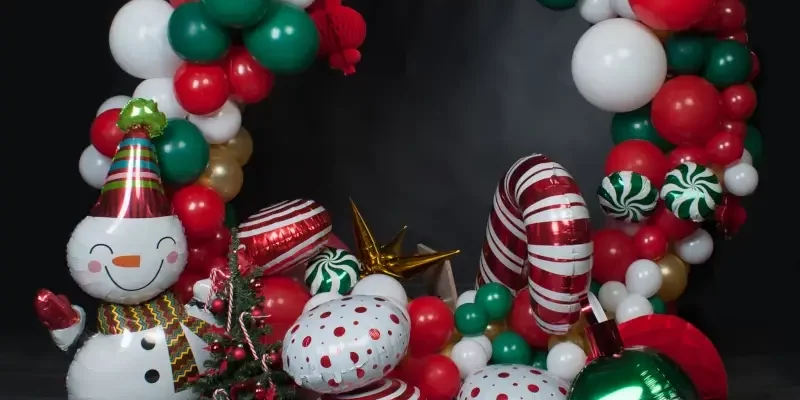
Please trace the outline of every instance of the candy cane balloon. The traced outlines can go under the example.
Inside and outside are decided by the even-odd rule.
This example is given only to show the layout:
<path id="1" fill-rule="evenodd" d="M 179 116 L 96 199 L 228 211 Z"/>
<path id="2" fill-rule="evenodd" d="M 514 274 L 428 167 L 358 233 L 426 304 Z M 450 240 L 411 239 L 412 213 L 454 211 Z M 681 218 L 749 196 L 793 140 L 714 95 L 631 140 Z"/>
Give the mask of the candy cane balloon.
<path id="1" fill-rule="evenodd" d="M 574 179 L 562 166 L 539 154 L 533 154 L 517 161 L 506 173 L 496 191 L 486 233 L 476 285 L 479 286 L 487 282 L 500 282 L 516 292 L 525 287 L 525 270 L 528 276 L 527 282 L 537 323 L 548 333 L 565 334 L 579 318 L 580 300 L 589 290 L 593 248 L 590 236 L 590 221 L 585 202 Z"/>

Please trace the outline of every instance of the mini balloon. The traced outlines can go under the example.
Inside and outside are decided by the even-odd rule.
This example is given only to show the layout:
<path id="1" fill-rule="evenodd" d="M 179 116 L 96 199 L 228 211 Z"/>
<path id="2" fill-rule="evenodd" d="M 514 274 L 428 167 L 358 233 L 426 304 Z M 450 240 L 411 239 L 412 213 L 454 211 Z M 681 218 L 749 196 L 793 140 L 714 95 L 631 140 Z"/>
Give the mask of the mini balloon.
<path id="1" fill-rule="evenodd" d="M 581 16 L 584 20 L 592 24 L 596 24 L 605 20 L 616 17 L 616 13 L 612 7 L 612 0 L 578 0 L 578 9 Z"/>
<path id="2" fill-rule="evenodd" d="M 644 297 L 638 294 L 631 293 L 619 304 L 615 312 L 615 318 L 618 323 L 623 323 L 642 316 L 654 314 L 652 306 L 646 297 Z"/>
<path id="3" fill-rule="evenodd" d="M 672 150 L 675 146 L 660 136 L 653 126 L 650 118 L 651 110 L 648 105 L 626 113 L 616 113 L 612 119 L 611 130 L 612 139 L 614 144 L 619 144 L 628 140 L 645 140 L 655 145 L 665 152 Z"/>
<path id="4" fill-rule="evenodd" d="M 748 120 L 753 114 L 757 106 L 757 96 L 753 87 L 748 84 L 733 85 L 725 89 L 721 92 L 721 96 L 723 104 L 723 112 L 727 118 L 738 120 Z"/>
<path id="5" fill-rule="evenodd" d="M 742 158 L 744 150 L 744 141 L 741 136 L 728 132 L 723 131 L 716 134 L 710 138 L 705 147 L 705 153 L 711 163 L 719 165 L 728 165 Z"/>
<path id="6" fill-rule="evenodd" d="M 651 117 L 655 128 L 664 138 L 676 145 L 686 145 L 703 146 L 716 131 L 721 117 L 721 101 L 720 94 L 712 84 L 702 78 L 691 75 L 684 75 L 672 79 L 666 82 L 653 99 Z"/>
<path id="7" fill-rule="evenodd" d="M 741 197 L 751 195 L 756 189 L 759 182 L 759 176 L 757 171 L 752 165 L 745 163 L 740 163 L 726 168 L 724 174 L 724 184 L 729 193 Z"/>
<path id="8" fill-rule="evenodd" d="M 607 156 L 605 166 L 605 175 L 610 175 L 616 172 L 627 171 L 638 173 L 650 180 L 652 185 L 658 187 L 663 183 L 665 175 L 668 169 L 667 160 L 661 150 L 652 143 L 642 140 L 628 140 L 614 146 Z"/>
<path id="9" fill-rule="evenodd" d="M 211 144 L 222 144 L 234 138 L 241 128 L 242 118 L 241 112 L 237 106 L 232 101 L 228 100 L 224 104 L 216 113 L 207 116 L 193 115 L 189 115 L 189 121 L 199 128 L 207 142 Z"/>
<path id="10" fill-rule="evenodd" d="M 237 28 L 249 27 L 259 22 L 266 14 L 270 6 L 270 2 L 266 0 L 202 0 L 207 14 L 215 21 L 223 26 Z"/>
<path id="11" fill-rule="evenodd" d="M 198 115 L 205 115 L 214 113 L 224 105 L 230 94 L 228 79 L 224 69 L 218 65 L 207 65 L 184 63 L 177 71 L 174 77 L 174 86 L 175 98 L 184 110 L 191 114 Z"/>
<path id="12" fill-rule="evenodd" d="M 169 21 L 168 28 L 169 43 L 174 51 L 184 60 L 197 63 L 208 63 L 222 59 L 230 46 L 231 40 L 230 35 L 226 29 L 213 20 L 206 10 L 205 5 L 199 2 L 183 3 L 175 9 Z"/>
<path id="13" fill-rule="evenodd" d="M 604 310 L 614 312 L 621 301 L 625 299 L 628 295 L 627 287 L 623 283 L 615 281 L 610 281 L 603 284 L 600 289 L 597 297 Z"/>
<path id="14" fill-rule="evenodd" d="M 111 164 L 111 158 L 108 157 L 100 153 L 93 145 L 88 145 L 81 155 L 79 162 L 79 172 L 84 181 L 90 186 L 96 189 L 101 189 L 103 186 Z"/>
<path id="15" fill-rule="evenodd" d="M 751 70 L 751 58 L 749 49 L 745 45 L 733 40 L 720 40 L 710 46 L 708 54 L 708 61 L 703 74 L 704 78 L 716 86 L 722 88 L 737 84 L 746 82 Z"/>
<path id="16" fill-rule="evenodd" d="M 653 296 L 658 292 L 662 282 L 662 277 L 658 265 L 653 261 L 645 259 L 641 259 L 636 261 L 630 265 L 626 273 L 625 285 L 629 293 L 638 294 L 646 298 Z"/>
<path id="17" fill-rule="evenodd" d="M 247 49 L 262 66 L 274 73 L 293 73 L 303 71 L 313 63 L 319 47 L 319 36 L 315 24 L 304 10 L 286 4 L 276 4 L 274 10 L 256 26 L 244 32 L 244 43 Z"/>
<path id="18" fill-rule="evenodd" d="M 493 364 L 520 364 L 527 365 L 531 362 L 532 356 L 532 349 L 519 334 L 512 332 L 503 332 L 496 337 L 492 342 L 492 360 Z"/>
<path id="19" fill-rule="evenodd" d="M 100 106 L 97 111 L 96 116 L 98 116 L 107 110 L 112 109 L 118 108 L 120 109 L 124 107 L 131 98 L 130 96 L 121 95 L 117 95 L 109 98 L 104 101 Z"/>
<path id="20" fill-rule="evenodd" d="M 458 307 L 455 311 L 455 326 L 462 335 L 467 336 L 482 335 L 485 331 L 486 327 L 489 322 L 489 316 L 483 308 L 474 303 L 466 303 Z"/>
<path id="21" fill-rule="evenodd" d="M 548 353 L 546 364 L 547 364 L 547 371 L 558 378 L 568 381 L 572 381 L 582 369 L 586 362 L 587 356 L 582 348 L 572 343 L 564 342 L 557 345 L 551 349 Z"/>
<path id="22" fill-rule="evenodd" d="M 182 108 L 176 99 L 173 84 L 173 78 L 153 78 L 141 82 L 136 88 L 133 93 L 133 98 L 143 98 L 155 101 L 158 105 L 158 109 L 169 119 L 180 119 L 184 118 L 188 115 L 187 111 Z"/>
<path id="23" fill-rule="evenodd" d="M 707 42 L 705 38 L 697 36 L 681 35 L 673 35 L 666 41 L 665 45 L 669 70 L 676 74 L 696 74 L 701 72 L 706 63 L 707 57 Z"/>
<path id="24" fill-rule="evenodd" d="M 90 131 L 90 139 L 93 146 L 99 153 L 107 157 L 114 157 L 120 142 L 124 136 L 124 132 L 117 126 L 117 123 L 121 109 L 115 108 L 105 111 L 96 117 L 91 126 Z"/>
<path id="25" fill-rule="evenodd" d="M 246 104 L 254 104 L 266 98 L 271 91 L 274 84 L 275 79 L 273 74 L 258 63 L 248 51 L 242 46 L 234 46 L 229 53 L 226 59 L 227 75 L 230 86 L 232 97 L 238 102 Z"/>
<path id="26" fill-rule="evenodd" d="M 173 119 L 168 122 L 163 134 L 153 140 L 161 168 L 162 177 L 167 183 L 180 186 L 194 182 L 204 171 L 209 160 L 209 147 L 198 128 L 188 121 L 183 119 Z"/>
<path id="27" fill-rule="evenodd" d="M 510 312 L 514 296 L 508 288 L 497 282 L 489 282 L 479 288 L 476 294 L 475 303 L 484 309 L 491 320 L 496 320 L 504 318 Z"/>
<path id="28" fill-rule="evenodd" d="M 679 298 L 684 292 L 688 283 L 688 267 L 684 261 L 674 254 L 669 253 L 657 261 L 662 275 L 662 284 L 656 296 L 665 302 L 673 302 Z"/>

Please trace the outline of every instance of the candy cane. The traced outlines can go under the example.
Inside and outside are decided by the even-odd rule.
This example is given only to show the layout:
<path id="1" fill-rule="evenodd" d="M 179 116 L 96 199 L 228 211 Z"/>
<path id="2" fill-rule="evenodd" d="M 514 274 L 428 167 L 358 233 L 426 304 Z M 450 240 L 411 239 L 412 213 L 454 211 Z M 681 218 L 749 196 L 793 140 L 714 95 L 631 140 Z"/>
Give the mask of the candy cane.
<path id="1" fill-rule="evenodd" d="M 488 282 L 500 282 L 515 292 L 525 287 L 525 270 L 528 270 L 528 287 L 536 320 L 545 331 L 555 334 L 565 334 L 580 316 L 580 300 L 588 293 L 593 249 L 591 241 L 589 214 L 578 187 L 571 175 L 560 165 L 539 154 L 533 154 L 517 161 L 506 173 L 496 190 L 480 261 L 480 269 L 476 282 L 477 287 Z"/>

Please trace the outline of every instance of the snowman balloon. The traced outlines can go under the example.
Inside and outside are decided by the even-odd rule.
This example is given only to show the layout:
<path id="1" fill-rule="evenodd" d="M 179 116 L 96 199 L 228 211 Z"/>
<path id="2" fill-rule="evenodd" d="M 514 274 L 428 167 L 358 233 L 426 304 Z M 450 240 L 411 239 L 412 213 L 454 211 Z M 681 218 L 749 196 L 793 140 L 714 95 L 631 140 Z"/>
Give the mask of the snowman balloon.
<path id="1" fill-rule="evenodd" d="M 163 191 L 155 150 L 150 139 L 160 134 L 166 124 L 166 118 L 151 100 L 134 99 L 121 111 L 118 125 L 126 133 L 117 150 L 98 201 L 90 213 L 75 229 L 67 247 L 67 260 L 72 277 L 86 293 L 103 301 L 98 311 L 97 334 L 88 338 L 78 349 L 67 375 L 68 400 L 177 400 L 197 398 L 189 386 L 189 380 L 204 370 L 204 361 L 209 358 L 202 337 L 212 326 L 213 317 L 195 306 L 184 306 L 167 290 L 178 278 L 186 264 L 187 246 L 181 223 L 172 213 L 170 204 Z M 86 313 L 63 296 L 40 289 L 35 304 L 39 318 L 48 328 L 55 343 L 63 350 L 76 346 L 85 325 Z"/>

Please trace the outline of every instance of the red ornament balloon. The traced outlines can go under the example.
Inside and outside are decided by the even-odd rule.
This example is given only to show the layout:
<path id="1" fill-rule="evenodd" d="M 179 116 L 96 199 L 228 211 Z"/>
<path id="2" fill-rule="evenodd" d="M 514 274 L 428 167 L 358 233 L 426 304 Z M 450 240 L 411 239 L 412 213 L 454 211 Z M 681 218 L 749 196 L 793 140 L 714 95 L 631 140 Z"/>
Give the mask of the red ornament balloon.
<path id="1" fill-rule="evenodd" d="M 121 109 L 119 108 L 113 108 L 105 111 L 96 117 L 91 126 L 90 131 L 90 141 L 100 154 L 113 159 L 119 144 L 123 138 L 124 133 L 117 125 L 117 123 Z"/>
<path id="2" fill-rule="evenodd" d="M 675 31 L 686 30 L 699 22 L 708 14 L 715 0 L 630 0 L 629 4 L 637 18 L 643 23 L 656 30 Z"/>
<path id="3" fill-rule="evenodd" d="M 278 337 L 281 341 L 285 333 L 302 313 L 303 308 L 311 297 L 307 287 L 291 278 L 279 276 L 257 278 L 262 282 L 258 295 L 262 295 L 264 299 L 260 307 L 265 316 L 264 321 L 273 327 L 273 336 Z M 282 330 L 279 335 L 278 330 Z"/>
<path id="4" fill-rule="evenodd" d="M 231 96 L 237 101 L 246 104 L 253 104 L 264 100 L 269 94 L 273 88 L 275 79 L 273 74 L 258 63 L 246 49 L 244 46 L 234 46 L 230 51 L 226 59 L 225 64 L 227 71 L 228 81 L 230 85 Z"/>
<path id="5" fill-rule="evenodd" d="M 533 349 L 546 350 L 548 346 L 549 334 L 543 331 L 535 319 L 533 309 L 531 305 L 531 297 L 526 289 L 518 293 L 514 300 L 511 311 L 507 320 L 508 329 L 520 335 Z"/>
<path id="6" fill-rule="evenodd" d="M 721 96 L 723 108 L 723 112 L 726 117 L 735 120 L 748 120 L 753 114 L 757 105 L 757 96 L 755 91 L 751 85 L 747 84 L 740 84 L 731 86 L 722 91 Z"/>
<path id="7" fill-rule="evenodd" d="M 436 296 L 424 296 L 412 300 L 408 305 L 408 311 L 410 318 L 410 332 L 409 353 L 415 357 L 424 356 L 438 352 L 445 346 L 452 335 L 454 330 L 454 315 L 446 303 Z"/>
<path id="8" fill-rule="evenodd" d="M 180 220 L 184 228 L 187 238 L 191 240 L 205 239 L 213 236 L 218 228 L 224 223 L 225 206 L 224 202 L 220 196 L 213 189 L 197 184 L 192 184 L 178 190 L 174 195 L 172 201 L 173 210 Z"/>
<path id="9" fill-rule="evenodd" d="M 761 67 L 759 58 L 755 52 L 751 51 L 751 71 L 747 79 L 748 81 L 752 81 L 757 78 L 761 71 Z"/>
<path id="10" fill-rule="evenodd" d="M 730 120 L 723 120 L 720 125 L 721 131 L 729 132 L 734 134 L 742 138 L 746 136 L 747 129 L 747 125 L 744 121 Z"/>
<path id="11" fill-rule="evenodd" d="M 744 143 L 743 138 L 733 133 L 727 132 L 719 132 L 710 139 L 706 146 L 705 151 L 711 163 L 724 166 L 741 159 L 744 149 Z"/>
<path id="12" fill-rule="evenodd" d="M 667 236 L 656 226 L 645 225 L 639 228 L 632 238 L 638 256 L 643 259 L 656 260 L 664 256 L 668 249 L 668 243 Z"/>
<path id="13" fill-rule="evenodd" d="M 652 101 L 651 112 L 651 119 L 655 128 L 660 135 L 670 142 L 677 145 L 687 145 L 704 146 L 706 142 L 718 129 L 721 113 L 721 100 L 719 92 L 711 83 L 697 76 L 683 75 L 667 81 L 661 88 Z"/>
<path id="14" fill-rule="evenodd" d="M 460 389 L 461 384 L 461 380 L 458 368 L 450 358 L 440 354 L 434 354 L 425 357 L 421 361 L 420 372 L 415 383 L 428 400 L 451 400 L 456 397 Z"/>
<path id="15" fill-rule="evenodd" d="M 607 157 L 605 165 L 605 174 L 609 175 L 615 172 L 624 171 L 632 171 L 640 174 L 648 178 L 654 186 L 659 187 L 663 182 L 668 171 L 667 159 L 658 147 L 648 141 L 640 140 L 628 140 L 614 146 Z"/>
<path id="16" fill-rule="evenodd" d="M 592 279 L 601 284 L 611 281 L 625 282 L 625 274 L 630 264 L 638 259 L 635 246 L 632 238 L 622 231 L 615 229 L 601 229 L 593 233 L 592 238 L 594 246 L 594 256 L 592 272 Z"/>
<path id="17" fill-rule="evenodd" d="M 185 63 L 177 70 L 173 79 L 174 83 L 174 91 L 176 99 L 183 109 L 194 115 L 205 115 L 213 113 L 221 108 L 227 100 L 230 94 L 229 84 L 224 70 L 221 66 L 213 64 L 197 64 Z"/>
<path id="18" fill-rule="evenodd" d="M 667 237 L 671 241 L 676 241 L 684 238 L 688 236 L 698 228 L 699 224 L 690 220 L 684 220 L 679 218 L 664 206 L 665 205 L 660 200 L 653 214 L 648 220 L 648 224 L 659 228 Z"/>
<path id="19" fill-rule="evenodd" d="M 687 146 L 679 146 L 671 151 L 667 156 L 669 168 L 674 168 L 683 163 L 690 162 L 706 166 L 710 165 L 708 157 L 704 148 Z"/>

